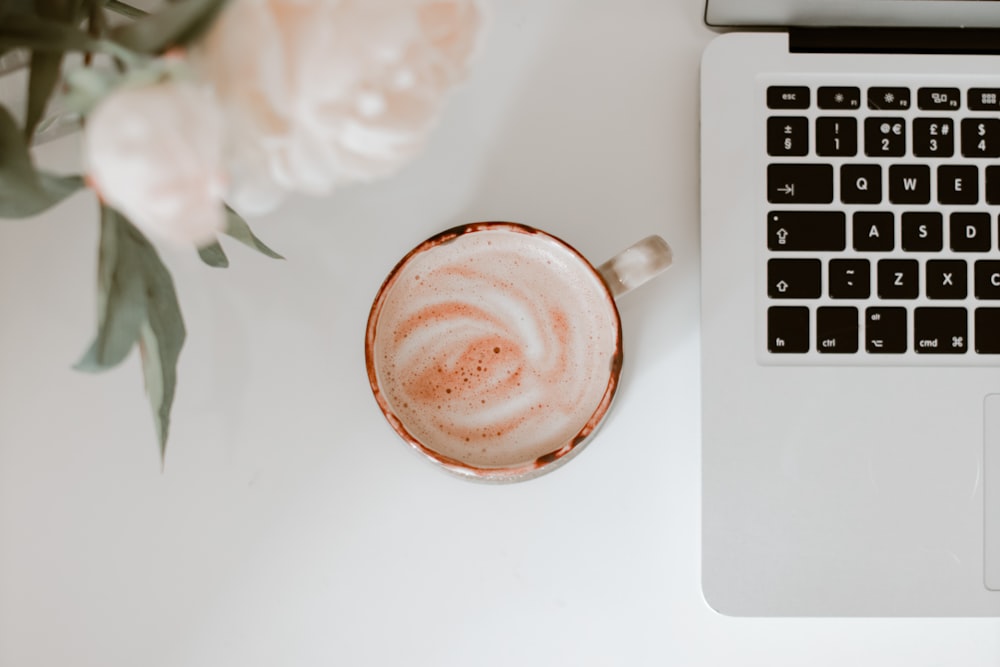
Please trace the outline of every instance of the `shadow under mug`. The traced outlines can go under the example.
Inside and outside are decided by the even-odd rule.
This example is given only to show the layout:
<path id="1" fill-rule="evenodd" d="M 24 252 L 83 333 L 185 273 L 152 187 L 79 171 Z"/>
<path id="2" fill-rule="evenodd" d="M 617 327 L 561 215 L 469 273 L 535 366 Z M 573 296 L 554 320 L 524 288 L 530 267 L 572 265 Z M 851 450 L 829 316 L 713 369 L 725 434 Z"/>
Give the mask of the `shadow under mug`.
<path id="1" fill-rule="evenodd" d="M 377 294 L 368 317 L 365 348 L 370 386 L 383 414 L 396 433 L 416 451 L 448 471 L 469 479 L 498 482 L 527 480 L 556 468 L 584 448 L 606 416 L 618 387 L 623 358 L 621 320 L 614 300 L 667 269 L 672 261 L 672 250 L 660 236 L 649 236 L 596 267 L 562 239 L 526 225 L 507 222 L 481 222 L 453 228 L 433 236 L 409 252 L 389 274 Z"/>

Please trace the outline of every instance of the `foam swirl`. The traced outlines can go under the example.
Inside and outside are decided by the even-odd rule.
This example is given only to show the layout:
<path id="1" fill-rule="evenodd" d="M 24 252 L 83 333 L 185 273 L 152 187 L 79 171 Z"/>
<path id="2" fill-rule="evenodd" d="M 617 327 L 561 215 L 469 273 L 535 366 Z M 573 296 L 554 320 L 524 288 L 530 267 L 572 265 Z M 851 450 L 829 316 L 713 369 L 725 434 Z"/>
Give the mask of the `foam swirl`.
<path id="1" fill-rule="evenodd" d="M 548 236 L 493 230 L 467 234 L 414 255 L 398 270 L 384 294 L 374 348 L 379 383 L 391 409 L 407 431 L 423 445 L 445 456 L 478 467 L 512 466 L 529 462 L 571 444 L 598 411 L 606 408 L 606 395 L 613 386 L 613 367 L 618 359 L 619 325 L 607 292 L 593 272 L 568 250 Z"/>

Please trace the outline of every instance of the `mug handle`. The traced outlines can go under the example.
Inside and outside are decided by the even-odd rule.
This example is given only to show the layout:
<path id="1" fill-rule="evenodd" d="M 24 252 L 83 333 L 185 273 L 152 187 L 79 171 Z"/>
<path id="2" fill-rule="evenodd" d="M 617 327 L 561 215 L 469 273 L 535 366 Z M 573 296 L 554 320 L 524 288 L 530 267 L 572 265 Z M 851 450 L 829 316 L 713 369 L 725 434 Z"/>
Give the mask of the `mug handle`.
<path id="1" fill-rule="evenodd" d="M 663 238 L 657 235 L 652 235 L 641 240 L 624 250 L 599 266 L 597 270 L 610 290 L 612 295 L 616 299 L 638 287 L 665 270 L 672 264 L 673 255 L 671 247 Z"/>

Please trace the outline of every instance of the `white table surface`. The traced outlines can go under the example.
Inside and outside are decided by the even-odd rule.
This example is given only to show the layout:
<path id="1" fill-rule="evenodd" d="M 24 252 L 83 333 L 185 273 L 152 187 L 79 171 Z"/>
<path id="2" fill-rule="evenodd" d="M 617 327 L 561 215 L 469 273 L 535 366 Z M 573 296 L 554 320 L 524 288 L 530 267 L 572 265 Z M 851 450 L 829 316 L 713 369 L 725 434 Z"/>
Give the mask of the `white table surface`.
<path id="1" fill-rule="evenodd" d="M 717 615 L 700 596 L 698 101 L 699 56 L 712 33 L 702 25 L 702 0 L 496 0 L 483 54 L 420 158 L 389 180 L 316 199 L 295 198 L 254 228 L 288 260 L 277 263 L 228 242 L 231 269 L 211 270 L 189 252 L 162 250 L 178 288 L 188 330 L 165 470 L 161 470 L 137 357 L 99 377 L 70 370 L 90 342 L 95 320 L 96 204 L 84 193 L 35 220 L 0 222 L 0 667 L 149 667 L 437 665 L 751 665 L 994 666 L 1000 663 L 1000 621 L 987 619 L 737 619 Z M 619 399 L 599 436 L 569 465 L 535 481 L 507 486 L 478 485 L 447 476 L 406 449 L 388 427 L 369 392 L 363 359 L 363 332 L 369 305 L 386 271 L 418 241 L 455 223 L 502 218 L 533 224 L 565 238 L 597 262 L 650 232 L 664 235 L 676 249 L 674 269 L 621 301 L 627 360 Z M 43 163 L 71 168 L 73 139 L 42 147 Z"/>

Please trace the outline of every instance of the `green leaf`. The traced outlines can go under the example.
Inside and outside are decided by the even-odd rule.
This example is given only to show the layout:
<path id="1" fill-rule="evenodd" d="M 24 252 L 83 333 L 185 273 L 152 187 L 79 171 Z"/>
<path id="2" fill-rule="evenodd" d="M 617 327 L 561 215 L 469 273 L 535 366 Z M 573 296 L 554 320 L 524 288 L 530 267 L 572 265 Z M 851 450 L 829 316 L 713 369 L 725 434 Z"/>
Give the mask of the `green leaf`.
<path id="1" fill-rule="evenodd" d="M 39 213 L 57 203 L 83 186 L 83 179 L 79 176 L 58 176 L 37 171 L 31 161 L 26 141 L 10 113 L 0 105 L 0 217 L 9 218 L 28 217 Z"/>
<path id="2" fill-rule="evenodd" d="M 169 429 L 170 413 L 176 388 L 177 364 L 186 333 L 172 278 L 151 244 L 125 217 L 110 207 L 102 206 L 98 286 L 99 325 L 96 339 L 76 368 L 85 371 L 99 371 L 112 367 L 125 358 L 135 342 L 139 344 L 146 390 L 151 404 L 162 458 L 164 454 Z"/>
<path id="3" fill-rule="evenodd" d="M 178 0 L 161 10 L 116 29 L 111 34 L 112 39 L 121 45 L 135 52 L 150 54 L 160 54 L 174 46 L 184 45 L 196 38 L 208 27 L 227 0 Z"/>
<path id="4" fill-rule="evenodd" d="M 131 226 L 114 209 L 104 206 L 101 212 L 101 234 L 98 269 L 98 333 L 90 348 L 76 366 L 78 370 L 93 372 L 101 371 L 115 366 L 125 358 L 138 338 L 140 328 L 147 318 L 147 294 L 144 288 L 142 257 L 127 233 L 127 226 Z"/>
<path id="5" fill-rule="evenodd" d="M 224 233 L 269 257 L 276 259 L 284 259 L 284 257 L 274 251 L 264 244 L 252 231 L 247 223 L 237 212 L 227 205 L 226 207 L 227 217 L 227 226 Z"/>
<path id="6" fill-rule="evenodd" d="M 229 261 L 221 245 L 216 241 L 208 245 L 199 248 L 198 253 L 201 259 L 210 266 L 216 268 L 227 268 L 229 265 Z"/>
<path id="7" fill-rule="evenodd" d="M 144 251 L 148 300 L 146 323 L 141 327 L 139 342 L 146 392 L 152 408 L 160 447 L 161 461 L 165 455 L 170 423 L 170 414 L 176 390 L 178 359 L 186 337 L 186 333 L 173 282 L 169 273 L 154 250 L 133 226 L 132 232 L 145 242 Z"/>

